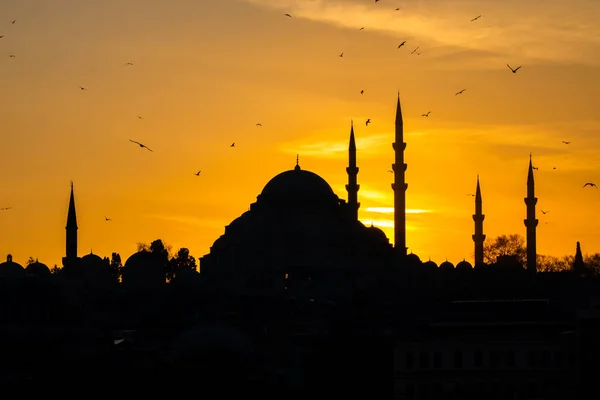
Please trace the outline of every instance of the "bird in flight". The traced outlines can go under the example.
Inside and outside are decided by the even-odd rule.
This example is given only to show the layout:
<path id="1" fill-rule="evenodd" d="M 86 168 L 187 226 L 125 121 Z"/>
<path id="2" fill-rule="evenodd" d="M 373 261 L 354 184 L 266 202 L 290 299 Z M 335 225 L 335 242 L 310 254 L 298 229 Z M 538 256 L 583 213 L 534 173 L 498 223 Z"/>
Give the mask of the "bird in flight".
<path id="1" fill-rule="evenodd" d="M 397 48 L 399 49 L 405 45 L 406 41 L 403 41 L 403 42 L 399 44 Z"/>
<path id="2" fill-rule="evenodd" d="M 548 213 L 550 211 L 547 211 L 541 210 L 542 214 L 544 214 L 544 215 Z"/>
<path id="3" fill-rule="evenodd" d="M 79 86 L 80 90 L 85 91 L 83 90 L 87 90 L 88 89 L 82 86 Z"/>
<path id="4" fill-rule="evenodd" d="M 127 66 L 133 66 L 134 64 L 130 62 L 128 62 L 124 65 Z"/>
<path id="5" fill-rule="evenodd" d="M 144 118 L 138 115 L 138 119 L 140 119 L 140 120 Z"/>
<path id="6" fill-rule="evenodd" d="M 339 57 L 343 57 L 343 53 L 344 55 L 343 51 L 342 53 L 340 53 Z"/>
<path id="7" fill-rule="evenodd" d="M 366 120 L 365 125 L 368 126 L 371 122 L 370 118 Z"/>
<path id="8" fill-rule="evenodd" d="M 16 56 L 12 54 L 8 56 L 11 58 L 15 58 Z"/>
<path id="9" fill-rule="evenodd" d="M 466 196 L 470 196 L 475 197 L 475 194 L 469 193 L 470 194 L 466 194 Z"/>
<path id="10" fill-rule="evenodd" d="M 152 150 L 143 144 L 133 140 L 129 139 L 129 141 L 137 144 L 142 148 L 144 148 L 152 152 Z"/>
<path id="11" fill-rule="evenodd" d="M 288 13 L 284 14 L 284 15 L 290 18 L 292 18 L 292 16 Z"/>
<path id="12" fill-rule="evenodd" d="M 260 123 L 256 123 L 256 126 L 261 127 L 262 127 L 262 124 Z"/>
<path id="13" fill-rule="evenodd" d="M 533 166 L 531 167 L 535 170 L 538 170 L 538 167 Z"/>
<path id="14" fill-rule="evenodd" d="M 362 90 L 361 89 L 360 94 L 364 94 L 364 90 Z"/>
<path id="15" fill-rule="evenodd" d="M 201 170 L 200 170 L 196 173 L 195 174 L 196 176 L 200 176 Z"/>
<path id="16" fill-rule="evenodd" d="M 482 15 L 478 15 L 478 16 L 472 19 L 471 22 L 473 22 L 477 20 L 482 17 Z"/>
<path id="17" fill-rule="evenodd" d="M 582 186 L 585 188 L 586 186 L 595 187 L 597 189 L 599 188 L 596 185 L 596 184 L 589 182 L 587 183 L 586 183 Z"/>
<path id="18" fill-rule="evenodd" d="M 454 94 L 457 95 L 462 94 L 466 89 L 462 89 L 462 90 Z"/>
<path id="19" fill-rule="evenodd" d="M 112 221 L 112 219 L 105 216 L 105 221 Z"/>
<path id="20" fill-rule="evenodd" d="M 394 173 L 394 171 L 392 170 L 388 170 L 389 173 Z"/>
<path id="21" fill-rule="evenodd" d="M 508 67 L 512 72 L 512 73 L 516 73 L 522 66 L 519 66 L 513 69 L 509 64 L 506 64 Z"/>
<path id="22" fill-rule="evenodd" d="M 11 23 L 14 24 L 15 24 L 16 20 L 12 20 Z"/>
<path id="23" fill-rule="evenodd" d="M 235 142 L 234 142 L 229 146 L 231 147 L 235 147 Z"/>
<path id="24" fill-rule="evenodd" d="M 12 209 L 12 207 L 2 207 L 4 208 L 0 208 L 0 211 L 4 211 Z"/>
<path id="25" fill-rule="evenodd" d="M 359 31 L 364 30 L 364 27 L 361 27 L 359 30 Z"/>
<path id="26" fill-rule="evenodd" d="M 419 46 L 415 48 L 411 53 L 412 54 L 416 52 L 417 52 L 417 51 L 419 48 Z"/>
<path id="27" fill-rule="evenodd" d="M 0 39 L 4 37 L 3 35 L 0 35 Z"/>
<path id="28" fill-rule="evenodd" d="M 567 144 L 567 145 L 571 143 L 570 141 L 562 141 L 562 143 Z"/>
<path id="29" fill-rule="evenodd" d="M 431 111 L 428 111 L 427 113 L 420 115 L 423 117 L 428 117 Z"/>

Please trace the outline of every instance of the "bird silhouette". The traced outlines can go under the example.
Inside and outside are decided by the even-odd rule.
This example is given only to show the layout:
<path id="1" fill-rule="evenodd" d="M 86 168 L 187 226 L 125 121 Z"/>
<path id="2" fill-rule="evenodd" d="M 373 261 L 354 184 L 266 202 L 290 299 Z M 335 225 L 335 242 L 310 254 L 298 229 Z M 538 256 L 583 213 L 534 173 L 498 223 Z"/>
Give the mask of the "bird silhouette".
<path id="1" fill-rule="evenodd" d="M 344 52 L 340 53 L 339 57 L 343 57 L 344 53 L 342 53 Z"/>
<path id="2" fill-rule="evenodd" d="M 538 167 L 533 166 L 531 167 L 535 170 L 538 170 Z"/>
<path id="3" fill-rule="evenodd" d="M 582 186 L 585 188 L 587 186 L 593 187 L 597 189 L 599 188 L 596 185 L 596 184 L 589 182 L 587 183 L 586 183 Z"/>
<path id="4" fill-rule="evenodd" d="M 9 57 L 11 58 L 15 58 L 16 56 L 12 54 L 10 54 Z"/>
<path id="5" fill-rule="evenodd" d="M 260 123 L 256 123 L 256 126 L 261 127 L 262 127 L 262 124 Z"/>
<path id="6" fill-rule="evenodd" d="M 370 118 L 366 120 L 365 125 L 368 126 L 371 122 Z"/>
<path id="7" fill-rule="evenodd" d="M 516 73 L 522 66 L 519 66 L 514 69 L 508 64 L 506 64 L 508 67 L 512 72 L 512 73 Z"/>
<path id="8" fill-rule="evenodd" d="M 562 143 L 567 144 L 567 145 L 571 143 L 570 141 L 562 141 Z"/>
<path id="9" fill-rule="evenodd" d="M 235 147 L 235 142 L 234 142 L 229 146 L 231 147 Z"/>
<path id="10" fill-rule="evenodd" d="M 543 213 L 541 214 L 545 214 L 544 215 L 548 213 L 550 211 L 539 210 Z"/>
<path id="11" fill-rule="evenodd" d="M 470 196 L 475 197 L 475 194 L 469 193 L 470 194 L 466 194 L 466 196 Z"/>
<path id="12" fill-rule="evenodd" d="M 138 115 L 138 119 L 140 119 L 140 120 L 144 118 Z"/>
<path id="13" fill-rule="evenodd" d="M 133 66 L 134 64 L 130 62 L 128 62 L 124 65 L 127 66 Z"/>
<path id="14" fill-rule="evenodd" d="M 87 90 L 88 89 L 82 86 L 79 86 L 80 90 L 85 91 L 83 90 Z"/>
<path id="15" fill-rule="evenodd" d="M 360 94 L 364 94 L 364 90 L 362 90 L 361 89 Z"/>
<path id="16" fill-rule="evenodd" d="M 16 20 L 12 20 L 11 23 L 14 24 L 16 23 Z"/>
<path id="17" fill-rule="evenodd" d="M 475 21 L 482 17 L 482 15 L 478 15 L 478 16 L 472 19 L 471 18 L 471 22 Z"/>
<path id="18" fill-rule="evenodd" d="M 399 49 L 405 45 L 406 41 L 403 41 L 403 42 L 399 44 L 397 48 Z"/>
<path id="19" fill-rule="evenodd" d="M 112 221 L 112 219 L 105 216 L 105 221 Z"/>
<path id="20" fill-rule="evenodd" d="M 394 171 L 392 170 L 388 170 L 389 173 L 394 173 Z"/>
<path id="21" fill-rule="evenodd" d="M 200 176 L 201 170 L 200 170 L 196 173 L 195 174 L 196 176 Z"/>
<path id="22" fill-rule="evenodd" d="M 416 50 L 418 50 L 420 46 L 416 47 L 410 54 L 412 54 L 416 52 L 418 51 Z"/>
<path id="23" fill-rule="evenodd" d="M 454 94 L 456 95 L 454 96 L 462 94 L 466 89 L 462 89 L 462 90 Z"/>
<path id="24" fill-rule="evenodd" d="M 284 14 L 284 15 L 290 18 L 292 18 L 292 16 L 288 13 Z"/>
<path id="25" fill-rule="evenodd" d="M 359 30 L 359 31 L 364 30 L 364 27 L 361 27 Z"/>
<path id="26" fill-rule="evenodd" d="M 428 111 L 427 113 L 420 115 L 423 117 L 428 117 L 431 112 L 432 111 Z"/>
<path id="27" fill-rule="evenodd" d="M 12 209 L 12 207 L 2 207 L 4 208 L 0 208 L 0 211 L 4 211 Z"/>
<path id="28" fill-rule="evenodd" d="M 129 141 L 137 144 L 142 148 L 144 148 L 152 152 L 152 150 L 143 144 L 139 142 L 129 139 Z"/>
<path id="29" fill-rule="evenodd" d="M 3 35 L 0 35 L 0 39 L 4 37 Z"/>

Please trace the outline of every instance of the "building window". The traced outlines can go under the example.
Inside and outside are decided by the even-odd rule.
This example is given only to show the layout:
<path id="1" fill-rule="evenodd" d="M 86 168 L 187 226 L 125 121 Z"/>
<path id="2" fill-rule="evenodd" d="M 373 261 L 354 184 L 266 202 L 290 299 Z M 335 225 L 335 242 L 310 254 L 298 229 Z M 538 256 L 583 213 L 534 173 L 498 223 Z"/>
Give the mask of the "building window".
<path id="1" fill-rule="evenodd" d="M 477 349 L 474 354 L 474 363 L 475 367 L 482 367 L 483 363 L 483 353 L 481 350 Z"/>
<path id="2" fill-rule="evenodd" d="M 458 350 L 454 352 L 454 367 L 457 368 L 462 368 L 463 366 L 463 355 L 461 351 Z"/>
<path id="3" fill-rule="evenodd" d="M 419 367 L 422 368 L 429 368 L 429 359 L 428 355 L 426 351 L 421 351 L 419 355 Z"/>
<path id="4" fill-rule="evenodd" d="M 438 369 L 442 368 L 442 353 L 439 351 L 435 351 L 434 354 L 434 368 Z"/>
<path id="5" fill-rule="evenodd" d="M 415 360 L 414 354 L 411 352 L 407 352 L 406 355 L 406 367 L 407 369 L 411 369 L 414 368 Z"/>

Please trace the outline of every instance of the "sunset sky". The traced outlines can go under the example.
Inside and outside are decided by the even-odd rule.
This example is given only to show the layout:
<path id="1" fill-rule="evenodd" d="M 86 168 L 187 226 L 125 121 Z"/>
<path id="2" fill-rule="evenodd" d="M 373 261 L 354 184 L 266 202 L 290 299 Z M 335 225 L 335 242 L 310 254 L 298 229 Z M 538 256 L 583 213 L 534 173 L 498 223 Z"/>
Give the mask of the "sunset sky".
<path id="1" fill-rule="evenodd" d="M 101 0 L 1 0 L 0 5 L 0 186 L 0 207 L 13 207 L 0 213 L 0 261 L 9 253 L 22 265 L 31 256 L 52 267 L 65 255 L 65 232 L 70 180 L 74 180 L 79 232 L 79 255 L 120 253 L 124 262 L 136 249 L 136 244 L 160 238 L 175 248 L 187 247 L 197 259 L 207 253 L 226 225 L 245 211 L 273 176 L 293 167 L 298 153 L 301 167 L 321 175 L 344 200 L 350 120 L 354 120 L 357 140 L 361 210 L 360 220 L 381 227 L 393 241 L 393 214 L 385 211 L 394 205 L 391 188 L 396 97 L 399 90 L 404 114 L 407 172 L 407 246 L 424 260 L 472 261 L 474 194 L 477 174 L 481 180 L 487 240 L 502 234 L 525 233 L 525 197 L 529 153 L 533 154 L 538 202 L 538 253 L 559 256 L 574 254 L 577 240 L 585 253 L 600 252 L 600 191 L 582 184 L 600 181 L 600 1 L 588 0 L 407 0 Z M 138 147 L 128 139 L 144 142 L 153 152 Z M 506 64 L 522 68 L 513 75 Z"/>

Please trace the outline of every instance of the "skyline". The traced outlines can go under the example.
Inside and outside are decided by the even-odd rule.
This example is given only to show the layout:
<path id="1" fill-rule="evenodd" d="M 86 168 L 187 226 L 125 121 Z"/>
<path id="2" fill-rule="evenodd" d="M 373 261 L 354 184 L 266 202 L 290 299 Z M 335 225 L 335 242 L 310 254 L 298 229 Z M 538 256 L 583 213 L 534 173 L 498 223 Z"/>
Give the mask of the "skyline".
<path id="1" fill-rule="evenodd" d="M 74 181 L 79 225 L 79 252 L 108 256 L 115 250 L 125 259 L 136 250 L 136 243 L 161 238 L 175 249 L 186 246 L 197 259 L 205 254 L 227 225 L 245 211 L 272 177 L 293 167 L 298 153 L 301 167 L 325 178 L 340 198 L 346 199 L 348 137 L 352 119 L 355 127 L 361 222 L 380 226 L 393 242 L 392 214 L 368 211 L 393 206 L 392 178 L 395 96 L 399 89 L 403 108 L 408 209 L 427 211 L 407 213 L 407 247 L 423 259 L 458 261 L 472 259 L 474 198 L 476 175 L 480 174 L 486 241 L 511 232 L 524 236 L 526 181 L 529 152 L 533 153 L 539 225 L 537 231 L 538 253 L 559 256 L 573 254 L 577 240 L 586 254 L 600 251 L 600 221 L 588 219 L 597 210 L 600 194 L 594 188 L 581 188 L 585 182 L 600 182 L 599 136 L 600 120 L 593 107 L 600 99 L 600 32 L 591 22 L 600 15 L 600 4 L 582 0 L 570 9 L 556 1 L 518 5 L 508 15 L 508 7 L 468 0 L 436 10 L 434 0 L 407 5 L 383 0 L 375 4 L 369 1 L 327 2 L 225 1 L 218 5 L 179 1 L 179 8 L 154 0 L 140 10 L 137 2 L 96 4 L 92 1 L 58 1 L 51 6 L 39 1 L 7 1 L 0 5 L 0 29 L 1 117 L 5 123 L 1 137 L 6 149 L 0 162 L 3 171 L 0 207 L 14 207 L 0 213 L 0 251 L 23 263 L 30 255 L 51 266 L 64 256 L 64 238 L 70 179 Z M 148 145 L 152 153 L 128 142 L 129 138 Z M 506 65 L 523 68 L 513 75 Z M 467 32 L 480 34 L 471 43 Z M 422 55 L 409 54 L 418 45 Z"/>

